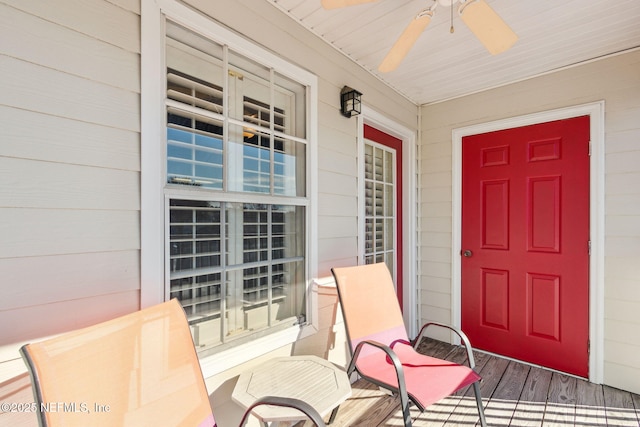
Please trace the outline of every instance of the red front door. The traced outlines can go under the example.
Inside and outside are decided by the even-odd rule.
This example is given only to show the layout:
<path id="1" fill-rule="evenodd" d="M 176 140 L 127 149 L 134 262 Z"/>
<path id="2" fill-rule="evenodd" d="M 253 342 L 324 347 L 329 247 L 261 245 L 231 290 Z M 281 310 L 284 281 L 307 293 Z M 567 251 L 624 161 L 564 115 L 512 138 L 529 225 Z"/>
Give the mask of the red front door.
<path id="1" fill-rule="evenodd" d="M 589 117 L 585 116 L 466 137 L 462 141 L 462 328 L 469 335 L 473 347 L 588 378 L 589 289 Z"/>

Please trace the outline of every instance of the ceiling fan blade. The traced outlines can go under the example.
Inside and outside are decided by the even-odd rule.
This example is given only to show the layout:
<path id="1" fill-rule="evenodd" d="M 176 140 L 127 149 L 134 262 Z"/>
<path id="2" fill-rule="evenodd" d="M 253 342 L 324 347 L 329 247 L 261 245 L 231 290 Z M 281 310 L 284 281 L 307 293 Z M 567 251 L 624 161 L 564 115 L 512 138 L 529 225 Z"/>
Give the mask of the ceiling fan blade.
<path id="1" fill-rule="evenodd" d="M 432 11 L 427 10 L 420 13 L 410 22 L 381 63 L 378 68 L 379 71 L 384 73 L 392 71 L 396 69 L 410 50 L 421 34 L 429 24 L 433 15 Z"/>
<path id="2" fill-rule="evenodd" d="M 491 54 L 495 55 L 503 52 L 509 49 L 519 38 L 494 10 L 483 0 L 468 0 L 460 6 L 459 12 L 462 20 Z"/>
<path id="3" fill-rule="evenodd" d="M 323 9 L 332 9 L 339 8 L 356 5 L 368 3 L 378 1 L 376 0 L 322 0 L 321 2 Z"/>

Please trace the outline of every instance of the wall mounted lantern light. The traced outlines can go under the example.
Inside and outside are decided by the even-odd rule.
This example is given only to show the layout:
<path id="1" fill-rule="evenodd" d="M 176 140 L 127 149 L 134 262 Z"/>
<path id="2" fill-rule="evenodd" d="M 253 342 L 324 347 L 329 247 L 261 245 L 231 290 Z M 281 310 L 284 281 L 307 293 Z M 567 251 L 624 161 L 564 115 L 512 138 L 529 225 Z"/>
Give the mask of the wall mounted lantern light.
<path id="1" fill-rule="evenodd" d="M 358 91 L 347 86 L 344 86 L 340 93 L 341 105 L 341 113 L 346 117 L 351 117 L 357 115 L 361 113 L 361 95 L 363 94 Z"/>

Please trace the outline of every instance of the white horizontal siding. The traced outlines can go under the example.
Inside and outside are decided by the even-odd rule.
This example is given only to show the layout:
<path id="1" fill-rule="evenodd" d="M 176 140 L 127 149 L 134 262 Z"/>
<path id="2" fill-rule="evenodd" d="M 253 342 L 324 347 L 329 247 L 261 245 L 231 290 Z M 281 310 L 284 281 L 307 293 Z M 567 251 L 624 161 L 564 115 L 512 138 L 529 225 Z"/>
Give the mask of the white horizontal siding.
<path id="1" fill-rule="evenodd" d="M 87 298 L 62 301 L 35 306 L 17 308 L 0 312 L 0 335 L 3 340 L 2 344 L 23 342 L 34 339 L 39 339 L 43 336 L 53 335 L 62 331 L 72 330 L 87 326 L 135 311 L 139 309 L 139 290 L 116 293 Z"/>
<path id="2" fill-rule="evenodd" d="M 134 291 L 138 290 L 140 285 L 138 253 L 136 250 L 123 251 L 25 257 L 0 259 L 0 269 L 3 275 L 3 296 L 0 302 L 0 311 L 29 307 L 70 300 L 88 298 L 103 294 L 110 294 Z M 43 272 L 56 274 L 47 274 L 43 276 Z"/>
<path id="3" fill-rule="evenodd" d="M 430 291 L 426 291 L 422 293 L 421 297 L 423 301 L 428 303 L 434 307 L 442 308 L 448 310 L 451 304 L 451 294 L 446 292 L 443 293 L 439 292 Z"/>
<path id="4" fill-rule="evenodd" d="M 3 243 L 0 247 L 0 258 L 8 258 L 93 252 L 104 252 L 122 250 L 139 249 L 139 213 L 128 211 L 30 209 L 24 208 L 1 208 L 0 213 L 0 233 L 3 237 Z"/>
<path id="5" fill-rule="evenodd" d="M 443 152 L 442 147 L 451 145 L 451 133 L 453 129 L 490 121 L 547 110 L 605 100 L 605 213 L 605 362 L 604 380 L 606 384 L 640 393 L 640 359 L 629 358 L 628 354 L 638 354 L 640 347 L 631 335 L 616 333 L 615 326 L 622 325 L 627 329 L 639 328 L 637 314 L 640 310 L 640 270 L 636 257 L 640 250 L 640 168 L 640 147 L 637 143 L 640 129 L 640 52 L 636 51 L 481 93 L 450 101 L 423 107 L 422 168 L 420 183 L 426 229 L 421 235 L 423 262 L 420 282 L 423 292 L 437 292 L 442 285 L 439 279 L 451 265 L 437 262 L 440 258 L 430 249 L 442 246 L 444 237 L 451 232 L 450 224 L 440 218 L 446 211 L 443 206 L 451 201 L 451 184 L 441 186 L 433 185 L 432 181 L 441 181 L 442 173 L 451 169 L 450 148 Z M 427 319 L 442 315 L 442 307 L 425 300 L 422 304 L 423 317 Z M 432 205 L 441 207 L 430 215 L 429 209 Z M 448 240 L 446 247 L 450 250 L 452 242 Z"/>
<path id="6" fill-rule="evenodd" d="M 140 15 L 141 11 L 140 2 L 139 0 L 106 0 L 109 2 L 133 13 L 137 15 Z"/>
<path id="7" fill-rule="evenodd" d="M 140 75 L 138 63 L 138 54 L 90 36 L 56 24 L 6 5 L 0 4 L 0 51 L 6 55 L 28 62 L 33 62 L 60 71 L 131 91 L 139 91 L 140 83 Z M 20 34 L 20 42 L 16 43 L 16 34 Z M 91 60 L 87 61 L 87 53 L 91 53 Z"/>
<path id="8" fill-rule="evenodd" d="M 0 157 L 0 182 L 4 183 L 0 189 L 0 197 L 4 206 L 13 207 L 107 210 L 125 210 L 140 211 L 139 194 L 139 172 L 59 163 Z"/>
<path id="9" fill-rule="evenodd" d="M 337 151 L 328 150 L 324 148 L 320 148 L 318 153 L 319 157 L 318 162 L 319 172 L 324 171 L 334 172 L 345 176 L 345 179 L 350 179 L 349 184 L 350 183 L 357 179 L 357 164 L 355 158 L 354 159 L 355 153 L 351 155 Z M 319 191 L 324 192 L 333 192 L 333 189 L 325 183 L 321 181 L 319 181 L 320 186 Z"/>
<path id="10" fill-rule="evenodd" d="M 422 203 L 422 212 L 424 216 L 432 216 L 436 217 L 441 216 L 451 216 L 451 202 L 436 201 L 438 202 L 426 203 Z"/>
<path id="11" fill-rule="evenodd" d="M 122 3 L 127 4 L 138 4 L 138 6 L 124 8 L 112 3 L 102 0 L 66 0 L 44 1 L 2 0 L 1 2 L 30 14 L 59 25 L 90 36 L 95 39 L 103 41 L 135 53 L 140 53 L 140 27 L 139 14 L 135 12 L 139 7 L 139 1 L 129 0 Z"/>
<path id="12" fill-rule="evenodd" d="M 319 239 L 330 239 L 346 237 L 355 237 L 357 234 L 357 219 L 352 216 L 324 216 L 319 219 L 319 227 L 324 231 L 319 237 Z"/>
<path id="13" fill-rule="evenodd" d="M 357 202 L 353 197 L 328 193 L 320 193 L 318 197 L 318 214 L 324 216 L 328 216 L 355 217 L 357 214 Z"/>
<path id="14" fill-rule="evenodd" d="M 318 180 L 323 183 L 323 186 L 331 189 L 333 194 L 342 195 L 347 195 L 351 196 L 357 192 L 357 178 L 352 175 L 348 175 L 327 170 L 320 170 L 318 174 Z"/>
<path id="15" fill-rule="evenodd" d="M 81 121 L 0 105 L 0 115 L 3 119 L 0 129 L 0 156 L 72 164 L 93 166 L 131 171 L 140 171 L 140 138 L 137 132 L 97 125 Z"/>
<path id="16" fill-rule="evenodd" d="M 318 244 L 318 249 L 320 260 L 326 264 L 334 264 L 329 267 L 340 266 L 338 261 L 348 259 L 352 261 L 352 265 L 356 264 L 357 244 L 357 239 L 355 236 L 351 237 L 345 237 L 328 239 L 319 239 Z M 323 269 L 318 270 L 330 273 L 330 268 Z"/>
<path id="17" fill-rule="evenodd" d="M 3 295 L 0 305 L 0 383 L 24 366 L 17 352 L 19 343 L 101 321 L 139 308 L 140 278 L 140 215 L 140 104 L 140 36 L 138 0 L 58 0 L 45 2 L 14 0 L 0 0 L 0 67 L 3 77 L 0 86 L 0 233 L 3 237 L 0 249 Z M 10 382 L 4 382 L 0 394 L 12 397 Z M 15 425 L 32 425 L 35 420 L 22 417 Z M 3 413 L 0 424 L 9 419 Z"/>
<path id="18" fill-rule="evenodd" d="M 3 72 L 2 90 L 3 88 L 2 105 L 88 122 L 126 130 L 139 131 L 140 123 L 139 93 L 117 88 L 31 63 L 5 56 L 0 56 L 0 68 Z"/>

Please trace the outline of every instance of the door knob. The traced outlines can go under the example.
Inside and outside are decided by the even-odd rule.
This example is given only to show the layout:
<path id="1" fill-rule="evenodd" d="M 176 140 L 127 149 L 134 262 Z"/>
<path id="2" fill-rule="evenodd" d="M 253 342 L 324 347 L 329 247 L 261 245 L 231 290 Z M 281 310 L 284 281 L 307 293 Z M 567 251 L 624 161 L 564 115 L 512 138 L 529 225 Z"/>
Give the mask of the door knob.
<path id="1" fill-rule="evenodd" d="M 465 257 L 471 257 L 473 254 L 471 250 L 465 250 L 462 255 Z"/>

